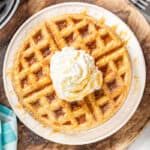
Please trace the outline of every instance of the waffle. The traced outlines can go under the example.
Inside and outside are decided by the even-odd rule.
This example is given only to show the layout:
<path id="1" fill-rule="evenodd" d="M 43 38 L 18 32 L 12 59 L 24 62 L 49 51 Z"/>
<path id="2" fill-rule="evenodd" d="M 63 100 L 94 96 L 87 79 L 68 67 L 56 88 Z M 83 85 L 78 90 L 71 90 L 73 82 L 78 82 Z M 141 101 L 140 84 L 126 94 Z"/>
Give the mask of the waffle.
<path id="1" fill-rule="evenodd" d="M 117 36 L 113 30 L 97 20 L 89 16 L 85 13 L 78 14 L 66 14 L 47 20 L 32 30 L 25 39 L 18 50 L 12 72 L 12 82 L 20 103 L 24 108 L 29 113 L 44 126 L 53 128 L 54 130 L 66 132 L 86 130 L 97 126 L 109 119 L 117 112 L 125 100 L 130 86 L 131 74 L 130 62 L 127 50 L 122 40 Z M 103 72 L 103 84 L 102 88 L 85 97 L 84 99 L 80 101 L 68 102 L 57 97 L 50 78 L 50 61 L 52 54 L 66 46 L 71 46 L 75 48 L 84 50 L 94 57 L 96 65 Z"/>

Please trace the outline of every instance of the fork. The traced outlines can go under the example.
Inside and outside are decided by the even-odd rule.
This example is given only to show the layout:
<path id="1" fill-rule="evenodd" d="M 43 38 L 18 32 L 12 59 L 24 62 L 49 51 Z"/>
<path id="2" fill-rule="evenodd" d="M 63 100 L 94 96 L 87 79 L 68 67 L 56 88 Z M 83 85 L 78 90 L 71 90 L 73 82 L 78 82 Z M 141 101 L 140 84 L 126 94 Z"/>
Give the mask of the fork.
<path id="1" fill-rule="evenodd" d="M 136 7 L 142 11 L 144 15 L 150 23 L 150 0 L 130 0 Z"/>

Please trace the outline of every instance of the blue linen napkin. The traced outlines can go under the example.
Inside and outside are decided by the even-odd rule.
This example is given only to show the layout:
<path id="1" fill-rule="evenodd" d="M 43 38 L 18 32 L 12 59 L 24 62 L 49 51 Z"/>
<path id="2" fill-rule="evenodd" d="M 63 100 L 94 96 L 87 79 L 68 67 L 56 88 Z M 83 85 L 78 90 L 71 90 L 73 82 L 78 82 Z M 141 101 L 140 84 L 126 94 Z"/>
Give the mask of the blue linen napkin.
<path id="1" fill-rule="evenodd" d="M 17 150 L 17 122 L 15 114 L 14 115 L 13 111 L 6 107 L 0 104 L 0 150 Z"/>

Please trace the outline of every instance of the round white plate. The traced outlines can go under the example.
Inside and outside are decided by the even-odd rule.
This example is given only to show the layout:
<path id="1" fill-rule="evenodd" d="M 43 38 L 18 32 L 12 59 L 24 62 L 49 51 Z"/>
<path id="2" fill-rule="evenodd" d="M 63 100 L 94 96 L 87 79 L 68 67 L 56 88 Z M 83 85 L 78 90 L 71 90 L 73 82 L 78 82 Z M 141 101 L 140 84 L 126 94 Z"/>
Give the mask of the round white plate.
<path id="1" fill-rule="evenodd" d="M 46 8 L 34 15 L 30 18 L 21 26 L 12 39 L 8 47 L 5 57 L 3 71 L 3 78 L 5 90 L 7 96 L 10 104 L 18 117 L 27 127 L 40 136 L 44 138 L 58 143 L 78 145 L 83 144 L 91 143 L 96 141 L 101 140 L 111 135 L 120 129 L 131 117 L 137 108 L 140 102 L 144 90 L 146 74 L 145 65 L 143 54 L 139 44 L 136 38 L 132 32 L 127 25 L 123 22 L 116 16 L 107 10 L 103 8 L 93 5 L 85 3 L 79 3 L 73 2 L 75 3 L 64 3 L 49 7 Z M 122 38 L 128 40 L 127 47 L 130 56 L 132 67 L 132 78 L 130 90 L 126 100 L 118 112 L 109 120 L 103 124 L 95 128 L 85 131 L 74 134 L 54 133 L 53 134 L 52 129 L 48 128 L 44 128 L 41 124 L 34 119 L 28 113 L 24 112 L 23 108 L 18 107 L 19 104 L 18 99 L 13 88 L 9 72 L 13 65 L 14 57 L 17 50 L 20 44 L 31 29 L 41 22 L 47 19 L 61 14 L 72 13 L 79 13 L 86 9 L 88 14 L 98 19 L 104 16 L 105 20 L 105 24 L 109 26 L 116 25 L 118 34 L 120 33 Z"/>

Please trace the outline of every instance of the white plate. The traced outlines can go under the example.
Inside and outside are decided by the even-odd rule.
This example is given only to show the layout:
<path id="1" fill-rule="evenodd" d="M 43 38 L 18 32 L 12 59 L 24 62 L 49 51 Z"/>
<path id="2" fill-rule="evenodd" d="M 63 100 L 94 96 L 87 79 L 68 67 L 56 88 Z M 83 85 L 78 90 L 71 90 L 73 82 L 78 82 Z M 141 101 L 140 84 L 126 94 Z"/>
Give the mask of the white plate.
<path id="1" fill-rule="evenodd" d="M 96 141 L 101 140 L 111 135 L 120 129 L 131 117 L 137 108 L 140 102 L 144 90 L 146 74 L 145 65 L 143 54 L 139 44 L 136 38 L 132 32 L 127 25 L 123 22 L 116 16 L 107 10 L 103 8 L 94 5 L 83 3 L 64 3 L 46 8 L 36 14 L 30 18 L 21 26 L 12 39 L 9 45 L 5 56 L 3 72 L 3 78 L 5 90 L 7 96 L 10 104 L 18 117 L 27 127 L 40 136 L 44 138 L 58 143 L 78 145 L 83 144 L 91 143 Z M 49 128 L 45 128 L 38 122 L 32 118 L 29 114 L 24 112 L 23 108 L 15 107 L 19 104 L 18 99 L 14 91 L 11 81 L 10 77 L 9 72 L 13 64 L 15 54 L 21 42 L 32 28 L 41 22 L 51 17 L 66 13 L 79 13 L 86 9 L 88 14 L 98 19 L 102 17 L 106 18 L 105 19 L 105 23 L 110 26 L 117 25 L 117 33 L 123 32 L 121 35 L 123 39 L 128 39 L 127 48 L 131 59 L 132 69 L 132 78 L 130 90 L 128 96 L 126 100 L 119 111 L 109 120 L 103 124 L 97 127 L 90 130 L 74 134 L 50 133 L 53 131 Z"/>

